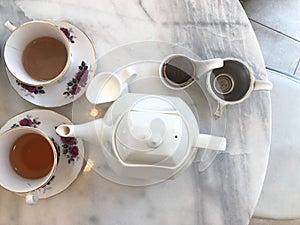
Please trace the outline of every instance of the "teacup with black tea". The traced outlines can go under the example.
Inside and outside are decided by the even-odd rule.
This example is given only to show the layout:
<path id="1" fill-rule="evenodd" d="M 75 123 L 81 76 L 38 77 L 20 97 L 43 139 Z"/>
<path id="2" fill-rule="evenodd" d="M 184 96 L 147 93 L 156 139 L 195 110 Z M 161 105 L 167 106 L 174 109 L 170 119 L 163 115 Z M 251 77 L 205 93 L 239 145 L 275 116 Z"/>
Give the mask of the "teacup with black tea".
<path id="1" fill-rule="evenodd" d="M 38 179 L 43 177 L 47 175 L 51 170 L 53 166 L 54 162 L 54 155 L 50 144 L 42 135 L 35 133 L 29 133 L 21 136 L 16 140 L 11 147 L 10 154 L 10 162 L 13 169 L 17 174 L 25 178 L 30 179 Z"/>
<path id="2" fill-rule="evenodd" d="M 38 202 L 38 189 L 46 185 L 53 176 L 58 165 L 57 152 L 55 146 L 50 137 L 41 130 L 37 128 L 27 127 L 15 127 L 0 134 L 0 185 L 10 191 L 24 194 L 26 198 L 26 202 L 30 204 Z"/>

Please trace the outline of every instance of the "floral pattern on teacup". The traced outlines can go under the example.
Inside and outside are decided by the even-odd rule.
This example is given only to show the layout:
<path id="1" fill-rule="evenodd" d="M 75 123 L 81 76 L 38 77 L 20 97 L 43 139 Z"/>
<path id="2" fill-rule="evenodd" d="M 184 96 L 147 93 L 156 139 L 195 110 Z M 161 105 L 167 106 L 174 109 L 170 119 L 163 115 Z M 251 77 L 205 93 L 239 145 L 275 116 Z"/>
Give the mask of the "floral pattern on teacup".
<path id="1" fill-rule="evenodd" d="M 19 121 L 19 122 L 12 125 L 11 128 L 15 128 L 21 126 L 25 126 L 37 128 L 41 123 L 36 116 L 36 118 L 31 117 L 33 116 L 28 115 L 27 116 Z"/>
<path id="2" fill-rule="evenodd" d="M 50 138 L 54 145 L 56 149 L 57 155 L 57 162 L 59 162 L 60 161 L 61 153 L 66 157 L 68 164 L 72 164 L 74 166 L 76 162 L 80 159 L 79 152 L 78 141 L 77 139 L 73 137 L 67 138 L 56 135 L 59 137 L 53 138 L 55 137 L 50 137 Z M 39 118 L 28 114 L 25 117 L 21 118 L 15 123 L 11 126 L 9 127 L 14 128 L 24 126 L 36 128 L 43 124 L 42 123 L 39 119 Z M 49 181 L 45 185 L 38 189 L 40 192 L 45 194 L 48 190 L 52 189 L 54 178 L 55 180 L 55 175 L 53 175 Z M 56 126 L 54 126 L 55 130 Z"/>
<path id="3" fill-rule="evenodd" d="M 41 123 L 38 119 L 38 117 L 34 118 L 32 116 L 28 115 L 25 118 L 21 119 L 18 123 L 14 123 L 11 127 L 12 128 L 14 128 L 22 126 L 24 127 L 25 126 L 29 127 L 38 128 L 38 127 Z M 60 147 L 53 137 L 50 137 L 51 140 L 55 147 L 57 154 L 57 162 L 59 162 L 60 156 Z"/>
<path id="4" fill-rule="evenodd" d="M 12 128 L 21 127 L 19 126 L 24 126 L 36 128 L 42 123 L 38 120 L 38 117 L 34 118 L 30 115 L 27 115 L 26 117 L 18 121 L 18 123 L 14 123 L 11 127 Z M 58 143 L 57 143 L 53 137 L 50 137 L 51 140 L 55 147 L 57 154 L 57 162 L 59 162 L 60 158 L 60 147 Z M 54 174 L 49 181 L 43 186 L 40 189 L 38 189 L 43 191 L 43 193 L 47 192 L 45 191 L 51 189 L 50 184 L 53 180 L 55 178 Z"/>
<path id="5" fill-rule="evenodd" d="M 81 88 L 83 88 L 87 85 L 88 77 L 89 72 L 88 67 L 85 61 L 82 61 L 80 66 L 78 66 L 78 71 L 72 79 L 67 83 L 67 87 L 65 92 L 62 94 L 66 97 L 68 97 L 72 98 L 81 91 Z"/>
<path id="6" fill-rule="evenodd" d="M 69 28 L 69 29 L 64 27 L 60 27 L 60 29 L 65 35 L 69 41 L 69 42 L 74 43 L 75 43 L 75 40 L 73 40 L 77 37 L 71 34 L 74 33 L 72 29 L 73 28 Z"/>
<path id="7" fill-rule="evenodd" d="M 75 161 L 79 159 L 79 149 L 77 145 L 78 144 L 78 140 L 74 137 L 62 137 L 58 135 L 60 144 L 58 144 L 56 140 L 52 137 L 50 137 L 50 138 L 53 143 L 55 147 L 57 152 L 58 160 L 59 161 L 61 149 L 62 149 L 62 153 L 65 155 L 68 160 L 68 164 L 73 163 L 73 165 Z M 38 117 L 33 118 L 33 116 L 29 115 L 28 115 L 24 118 L 23 118 L 16 123 L 15 123 L 10 127 L 14 128 L 22 126 L 26 126 L 36 128 L 41 124 Z M 56 129 L 56 127 L 53 128 Z"/>
<path id="8" fill-rule="evenodd" d="M 77 145 L 78 142 L 76 138 L 72 137 L 60 137 L 60 139 L 62 143 L 62 153 L 67 157 L 69 165 L 71 163 L 75 164 L 74 163 L 76 159 L 77 161 L 79 158 L 79 149 Z"/>
<path id="9" fill-rule="evenodd" d="M 41 94 L 45 94 L 45 92 L 43 88 L 43 86 L 33 86 L 20 82 L 22 81 L 16 80 L 17 85 L 18 85 L 25 91 L 33 97 L 34 96 L 32 94 L 36 95 Z"/>
<path id="10" fill-rule="evenodd" d="M 47 183 L 38 189 L 38 190 L 44 192 L 42 193 L 46 193 L 46 191 L 52 189 L 51 185 L 50 187 L 52 181 L 54 180 L 55 176 L 53 175 Z"/>

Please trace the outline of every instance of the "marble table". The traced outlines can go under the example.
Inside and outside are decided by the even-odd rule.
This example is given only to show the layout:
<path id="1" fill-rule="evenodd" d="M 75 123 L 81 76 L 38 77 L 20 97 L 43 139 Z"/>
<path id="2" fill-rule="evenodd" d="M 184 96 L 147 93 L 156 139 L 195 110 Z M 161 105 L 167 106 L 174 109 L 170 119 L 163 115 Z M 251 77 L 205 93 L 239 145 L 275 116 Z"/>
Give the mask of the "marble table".
<path id="1" fill-rule="evenodd" d="M 266 218 L 288 220 L 300 218 L 299 188 L 300 186 L 298 171 L 299 171 L 299 143 L 298 132 L 300 124 L 298 117 L 300 110 L 297 104 L 295 104 L 294 96 L 298 96 L 300 93 L 300 80 L 292 78 L 292 77 L 274 72 L 268 72 L 269 78 L 273 84 L 273 89 L 271 94 L 272 106 L 272 115 L 273 120 L 272 127 L 272 136 L 271 149 L 268 167 L 264 184 L 254 215 L 260 218 Z"/>
<path id="2" fill-rule="evenodd" d="M 46 200 L 42 200 L 36 205 L 26 205 L 23 198 L 0 188 L 0 224 L 21 224 L 25 225 L 46 224 L 140 224 L 233 225 L 247 225 L 254 211 L 264 180 L 269 156 L 271 119 L 270 106 L 270 96 L 268 92 L 257 92 L 241 104 L 227 108 L 224 117 L 213 124 L 221 124 L 221 133 L 227 137 L 228 145 L 226 152 L 215 155 L 201 153 L 192 165 L 175 179 L 148 186 L 128 186 L 119 184 L 108 179 L 96 168 L 82 170 L 76 181 L 63 192 Z M 124 2 L 115 0 L 83 1 L 55 0 L 51 1 L 29 0 L 12 1 L 0 0 L 0 17 L 2 25 L 8 19 L 16 24 L 37 19 L 57 19 L 69 21 L 85 32 L 94 44 L 98 59 L 104 57 L 117 47 L 144 41 L 156 41 L 175 44 L 193 53 L 201 59 L 207 59 L 217 57 L 236 57 L 246 61 L 251 67 L 257 79 L 267 79 L 262 56 L 252 28 L 238 0 L 158 1 L 128 1 Z M 0 119 L 1 126 L 10 118 L 22 112 L 37 107 L 23 100 L 11 87 L 6 76 L 3 58 L 1 58 L 1 75 L 0 90 L 1 94 Z M 67 116 L 75 122 L 80 122 L 77 117 L 71 118 L 76 103 L 51 109 Z M 0 29 L 2 47 L 9 34 L 3 25 Z"/>

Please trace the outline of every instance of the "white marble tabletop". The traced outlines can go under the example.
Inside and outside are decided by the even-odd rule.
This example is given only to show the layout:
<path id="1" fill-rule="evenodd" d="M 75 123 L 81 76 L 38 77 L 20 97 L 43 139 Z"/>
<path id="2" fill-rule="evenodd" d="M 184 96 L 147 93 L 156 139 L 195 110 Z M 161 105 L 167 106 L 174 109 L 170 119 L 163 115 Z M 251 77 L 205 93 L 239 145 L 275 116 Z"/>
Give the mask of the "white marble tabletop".
<path id="1" fill-rule="evenodd" d="M 272 136 L 271 149 L 267 171 L 263 188 L 254 215 L 259 218 L 267 218 L 287 220 L 297 219 L 300 218 L 299 188 L 300 184 L 298 172 L 300 170 L 299 165 L 299 144 L 298 132 L 300 124 L 298 117 L 300 109 L 295 102 L 294 96 L 298 96 L 300 93 L 300 80 L 281 74 L 270 71 L 268 73 L 270 79 L 273 84 L 273 89 L 271 94 L 272 106 Z"/>
<path id="2" fill-rule="evenodd" d="M 270 144 L 271 128 L 270 96 L 268 92 L 255 92 L 243 104 L 227 107 L 225 116 L 221 120 L 212 123 L 222 125 L 221 133 L 225 135 L 228 141 L 227 151 L 213 157 L 202 155 L 185 171 L 175 179 L 144 187 L 133 187 L 118 184 L 103 176 L 99 168 L 82 171 L 74 183 L 62 193 L 45 200 L 41 200 L 35 205 L 26 205 L 23 198 L 0 188 L 0 225 L 71 224 L 124 225 L 142 224 L 185 225 L 247 225 L 254 211 L 263 183 L 267 167 Z M 251 67 L 257 79 L 267 79 L 262 56 L 256 38 L 249 22 L 238 0 L 217 0 L 143 1 L 93 0 L 87 1 L 55 0 L 51 1 L 31 0 L 18 0 L 12 1 L 0 0 L 0 23 L 3 24 L 7 19 L 16 24 L 32 20 L 53 19 L 69 21 L 85 32 L 94 44 L 98 59 L 102 58 L 118 47 L 136 42 L 153 41 L 176 44 L 192 52 L 202 59 L 218 57 L 236 57 L 245 60 Z M 20 113 L 37 107 L 25 101 L 13 90 L 7 78 L 2 56 L 1 60 L 0 95 L 0 124 L 2 125 L 10 118 Z M 76 117 L 72 118 L 72 111 L 77 103 L 51 109 L 67 116 L 75 122 L 80 120 Z M 4 27 L 0 25 L 1 41 L 1 53 L 9 33 Z M 210 158 L 208 165 L 205 157 Z M 89 154 L 88 146 L 85 153 Z"/>

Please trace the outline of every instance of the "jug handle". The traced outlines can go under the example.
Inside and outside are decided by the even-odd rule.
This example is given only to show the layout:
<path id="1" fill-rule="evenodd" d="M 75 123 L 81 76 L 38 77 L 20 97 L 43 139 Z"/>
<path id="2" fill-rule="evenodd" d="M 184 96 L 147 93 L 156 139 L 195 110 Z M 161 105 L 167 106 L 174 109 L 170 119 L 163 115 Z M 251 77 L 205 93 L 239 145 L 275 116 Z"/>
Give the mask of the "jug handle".
<path id="1" fill-rule="evenodd" d="M 254 90 L 264 90 L 268 91 L 272 90 L 273 85 L 270 81 L 262 80 L 255 80 L 254 83 Z"/>
<path id="2" fill-rule="evenodd" d="M 122 70 L 118 76 L 117 76 L 121 82 L 122 83 L 129 83 L 135 78 L 137 74 L 135 70 L 131 67 L 127 67 L 126 69 Z"/>
<path id="3" fill-rule="evenodd" d="M 198 134 L 196 141 L 194 145 L 195 147 L 202 148 L 211 149 L 209 150 L 225 151 L 227 142 L 226 139 L 227 138 L 221 137 L 205 134 Z"/>

